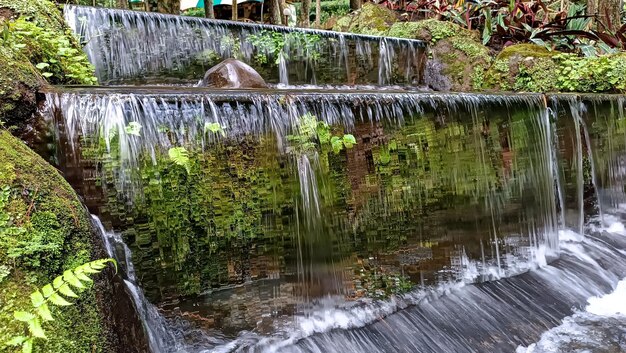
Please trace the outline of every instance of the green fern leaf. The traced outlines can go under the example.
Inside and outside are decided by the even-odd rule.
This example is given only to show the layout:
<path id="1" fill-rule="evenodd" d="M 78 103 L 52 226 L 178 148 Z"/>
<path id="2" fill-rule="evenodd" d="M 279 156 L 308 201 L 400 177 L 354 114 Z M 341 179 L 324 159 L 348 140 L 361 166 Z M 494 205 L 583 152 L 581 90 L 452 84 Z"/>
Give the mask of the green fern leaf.
<path id="1" fill-rule="evenodd" d="M 44 303 L 44 304 L 37 308 L 37 314 L 45 321 L 54 321 L 54 320 L 49 309 L 48 305 Z"/>
<path id="2" fill-rule="evenodd" d="M 34 307 L 36 308 L 40 306 L 45 302 L 45 298 L 44 297 L 41 293 L 40 291 L 36 291 L 31 294 L 31 301 Z"/>
<path id="3" fill-rule="evenodd" d="M 62 285 L 57 289 L 59 293 L 60 293 L 68 297 L 76 298 L 79 296 L 74 292 L 73 292 L 68 283 L 65 283 Z"/>
<path id="4" fill-rule="evenodd" d="M 22 353 L 32 353 L 33 347 L 33 340 L 32 338 L 25 341 L 24 342 L 22 346 Z"/>
<path id="5" fill-rule="evenodd" d="M 12 346 L 18 346 L 23 344 L 28 338 L 24 336 L 18 336 L 14 337 L 5 343 L 5 345 Z"/>
<path id="6" fill-rule="evenodd" d="M 85 288 L 82 282 L 75 276 L 73 271 L 71 270 L 66 270 L 63 275 L 63 279 L 72 286 L 80 289 Z"/>
<path id="7" fill-rule="evenodd" d="M 80 280 L 84 282 L 93 282 L 93 280 L 86 275 L 86 274 L 82 272 L 77 272 L 79 273 L 75 273 L 75 276 Z"/>
<path id="8" fill-rule="evenodd" d="M 60 306 L 68 306 L 73 304 L 66 300 L 60 293 L 68 297 L 78 297 L 71 287 L 81 288 L 85 288 L 84 282 L 91 282 L 92 280 L 86 274 L 94 274 L 104 269 L 109 262 L 115 266 L 115 271 L 117 274 L 117 262 L 113 259 L 98 260 L 79 266 L 73 270 L 66 270 L 63 275 L 56 277 L 51 284 L 47 284 L 40 289 L 31 294 L 31 302 L 37 314 L 24 311 L 15 311 L 14 316 L 15 320 L 25 322 L 28 326 L 29 337 L 16 336 L 6 343 L 8 345 L 17 346 L 22 345 L 22 353 L 33 353 L 34 338 L 39 338 L 46 339 L 46 335 L 41 325 L 42 321 L 54 321 L 48 303 Z"/>
<path id="9" fill-rule="evenodd" d="M 33 319 L 37 317 L 36 316 L 30 313 L 22 311 L 17 311 L 15 312 L 14 313 L 14 317 L 16 320 L 24 322 L 28 322 Z"/>
<path id="10" fill-rule="evenodd" d="M 72 305 L 72 304 L 59 295 L 55 293 L 48 298 L 49 301 L 56 305 L 61 306 L 68 306 Z"/>
<path id="11" fill-rule="evenodd" d="M 47 338 L 41 326 L 41 324 L 38 318 L 31 319 L 33 320 L 28 321 L 29 330 L 32 336 L 34 337 L 46 339 Z"/>
<path id="12" fill-rule="evenodd" d="M 188 173 L 190 173 L 190 163 L 189 154 L 187 150 L 183 147 L 174 147 L 169 149 L 168 154 L 171 161 L 177 165 L 185 167 Z"/>

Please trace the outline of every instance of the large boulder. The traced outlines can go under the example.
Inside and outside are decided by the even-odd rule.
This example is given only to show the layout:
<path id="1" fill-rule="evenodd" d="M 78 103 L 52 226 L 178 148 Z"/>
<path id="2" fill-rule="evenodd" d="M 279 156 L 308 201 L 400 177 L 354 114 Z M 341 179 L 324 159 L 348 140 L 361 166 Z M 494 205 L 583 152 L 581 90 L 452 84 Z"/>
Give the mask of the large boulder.
<path id="1" fill-rule="evenodd" d="M 218 88 L 266 88 L 267 85 L 264 79 L 250 66 L 238 60 L 230 58 L 223 61 L 207 71 L 201 83 L 202 86 Z"/>

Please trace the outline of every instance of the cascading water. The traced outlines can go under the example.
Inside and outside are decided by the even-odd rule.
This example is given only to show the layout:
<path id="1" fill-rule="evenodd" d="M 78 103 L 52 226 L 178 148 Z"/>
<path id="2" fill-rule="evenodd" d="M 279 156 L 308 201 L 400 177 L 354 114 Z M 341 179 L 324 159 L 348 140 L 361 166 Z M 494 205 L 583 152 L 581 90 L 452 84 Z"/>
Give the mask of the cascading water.
<path id="1" fill-rule="evenodd" d="M 137 313 L 144 326 L 145 331 L 147 334 L 149 347 L 152 352 L 172 352 L 176 351 L 176 339 L 164 318 L 160 315 L 156 307 L 149 302 L 145 297 L 141 289 L 138 285 L 130 250 L 121 237 L 120 234 L 106 231 L 100 219 L 96 216 L 92 216 L 92 221 L 95 227 L 99 232 L 105 246 L 108 256 L 115 259 L 124 272 L 124 283 L 125 287 L 133 301 Z"/>
<path id="2" fill-rule="evenodd" d="M 81 179 L 77 186 L 95 200 L 112 226 L 126 233 L 147 298 L 158 306 L 167 325 L 146 321 L 147 326 L 166 327 L 181 352 L 275 351 L 280 352 L 439 352 L 510 351 L 536 342 L 544 331 L 583 306 L 587 298 L 609 293 L 626 274 L 622 217 L 624 131 L 621 124 L 624 98 L 567 96 L 435 94 L 407 92 L 306 92 L 276 91 L 260 93 L 229 91 L 204 93 L 193 89 L 172 91 L 162 88 L 134 90 L 129 94 L 117 91 L 75 89 L 49 95 L 49 113 L 66 128 L 58 134 L 78 160 L 60 167 L 68 174 L 94 164 L 98 180 Z M 184 168 L 167 159 L 168 149 L 184 146 L 192 162 Z M 348 132 L 357 138 L 354 146 L 337 145 Z M 153 352 L 174 352 L 171 347 L 154 344 Z M 401 295 L 400 288 L 411 283 L 418 286 Z M 148 303 L 134 286 L 135 300 Z M 201 332 L 190 337 L 179 332 Z M 580 215 L 585 217 L 581 233 Z"/>
<path id="3" fill-rule="evenodd" d="M 113 83 L 152 75 L 159 84 L 174 76 L 196 81 L 211 62 L 232 56 L 244 60 L 281 88 L 258 92 L 177 87 L 64 88 L 48 94 L 46 115 L 55 123 L 59 168 L 111 230 L 106 232 L 97 218 L 108 252 L 126 267 L 125 284 L 144 323 L 152 353 L 267 352 L 430 352 L 434 353 L 495 352 L 549 352 L 552 342 L 572 352 L 584 352 L 584 345 L 554 337 L 591 331 L 620 348 L 624 315 L 599 316 L 592 304 L 615 289 L 618 296 L 626 273 L 625 230 L 626 127 L 624 96 L 439 94 L 401 90 L 389 84 L 419 84 L 425 49 L 418 41 L 66 5 L 65 18 L 81 39 L 102 83 Z M 351 90 L 322 86 L 287 86 L 309 83 L 351 85 Z M 385 88 L 354 85 L 379 84 Z"/>
<path id="4" fill-rule="evenodd" d="M 388 84 L 392 82 L 394 73 L 403 78 L 404 83 L 420 82 L 425 52 L 425 43 L 420 41 L 317 30 L 255 24 L 101 8 L 66 5 L 65 10 L 66 21 L 85 43 L 85 50 L 90 60 L 96 67 L 96 73 L 101 82 L 119 81 L 146 76 L 154 76 L 165 73 L 184 75 L 194 65 L 205 65 L 210 62 L 231 57 L 240 58 L 264 73 L 274 62 L 279 63 L 279 75 L 264 77 L 270 82 L 286 83 L 286 72 L 293 73 L 300 83 L 332 83 L 339 84 L 347 82 L 366 84 L 381 83 Z M 369 65 L 360 68 L 349 62 L 352 56 L 359 62 L 372 64 L 371 54 L 380 52 L 379 66 Z M 397 57 L 403 57 L 403 63 L 392 61 Z M 196 81 L 204 72 L 194 72 Z M 370 77 L 371 71 L 378 72 L 378 77 Z"/>

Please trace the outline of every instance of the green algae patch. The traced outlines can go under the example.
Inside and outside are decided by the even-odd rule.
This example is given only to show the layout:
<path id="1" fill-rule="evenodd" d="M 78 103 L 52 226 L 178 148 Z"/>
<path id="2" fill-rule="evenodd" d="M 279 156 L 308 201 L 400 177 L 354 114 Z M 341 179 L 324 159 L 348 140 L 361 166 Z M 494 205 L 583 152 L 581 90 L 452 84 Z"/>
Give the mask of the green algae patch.
<path id="1" fill-rule="evenodd" d="M 12 337 L 22 334 L 24 329 L 23 323 L 13 320 L 13 311 L 31 309 L 30 293 L 64 271 L 91 260 L 93 251 L 90 219 L 73 190 L 56 170 L 17 139 L 5 131 L 0 131 L 0 340 L 3 344 Z M 51 308 L 55 320 L 43 324 L 49 340 L 37 340 L 35 352 L 102 352 L 107 345 L 102 329 L 103 325 L 96 301 L 96 293 L 92 290 L 80 293 L 75 306 Z M 13 352 L 10 347 L 6 352 Z"/>
<path id="2" fill-rule="evenodd" d="M 338 19 L 337 22 L 333 28 L 336 31 L 348 32 L 360 34 L 379 35 L 384 35 L 392 24 L 396 21 L 396 16 L 394 12 L 384 7 L 371 3 L 365 3 L 360 10 L 356 11 Z"/>

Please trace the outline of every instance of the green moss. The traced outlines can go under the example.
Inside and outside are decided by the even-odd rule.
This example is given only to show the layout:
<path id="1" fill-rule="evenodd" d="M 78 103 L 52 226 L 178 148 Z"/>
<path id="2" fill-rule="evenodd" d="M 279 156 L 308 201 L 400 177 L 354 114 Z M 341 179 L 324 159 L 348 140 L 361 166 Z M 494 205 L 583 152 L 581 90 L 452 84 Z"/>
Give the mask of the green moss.
<path id="1" fill-rule="evenodd" d="M 450 22 L 431 19 L 414 22 L 397 22 L 392 25 L 387 34 L 392 37 L 426 40 L 432 43 L 436 43 L 440 40 L 453 37 L 461 37 L 478 40 L 478 33 L 476 32 L 467 30 L 451 22 Z"/>
<path id="2" fill-rule="evenodd" d="M 30 305 L 29 295 L 36 287 L 48 283 L 52 277 L 91 259 L 91 227 L 89 218 L 74 192 L 58 172 L 21 142 L 5 131 L 0 131 L 0 190 L 9 190 L 9 203 L 0 211 L 9 217 L 10 227 L 19 230 L 13 237 L 0 239 L 0 262 L 9 264 L 10 274 L 0 282 L 0 342 L 21 333 L 24 328 L 22 323 L 14 323 L 12 311 L 28 309 Z M 43 325 L 50 339 L 38 341 L 36 352 L 101 352 L 104 346 L 101 322 L 96 303 L 95 292 L 85 291 L 75 306 L 53 309 L 55 320 Z M 15 250 L 23 252 L 17 257 L 8 257 Z"/>
<path id="3" fill-rule="evenodd" d="M 484 88 L 494 90 L 511 90 L 529 92 L 622 92 L 626 89 L 626 54 L 621 54 L 596 57 L 579 57 L 575 55 L 551 51 L 539 46 L 530 44 L 521 44 L 508 47 L 503 50 L 486 73 Z"/>
<path id="4" fill-rule="evenodd" d="M 379 35 L 384 35 L 392 24 L 396 21 L 396 17 L 393 11 L 373 3 L 365 3 L 359 11 L 352 13 L 338 19 L 333 29 L 339 31 L 362 34 Z"/>
<path id="5" fill-rule="evenodd" d="M 506 60 L 514 56 L 525 58 L 529 57 L 538 58 L 550 58 L 558 52 L 553 51 L 549 51 L 547 48 L 533 44 L 519 44 L 515 45 L 512 45 L 505 48 L 497 55 L 497 60 Z"/>

